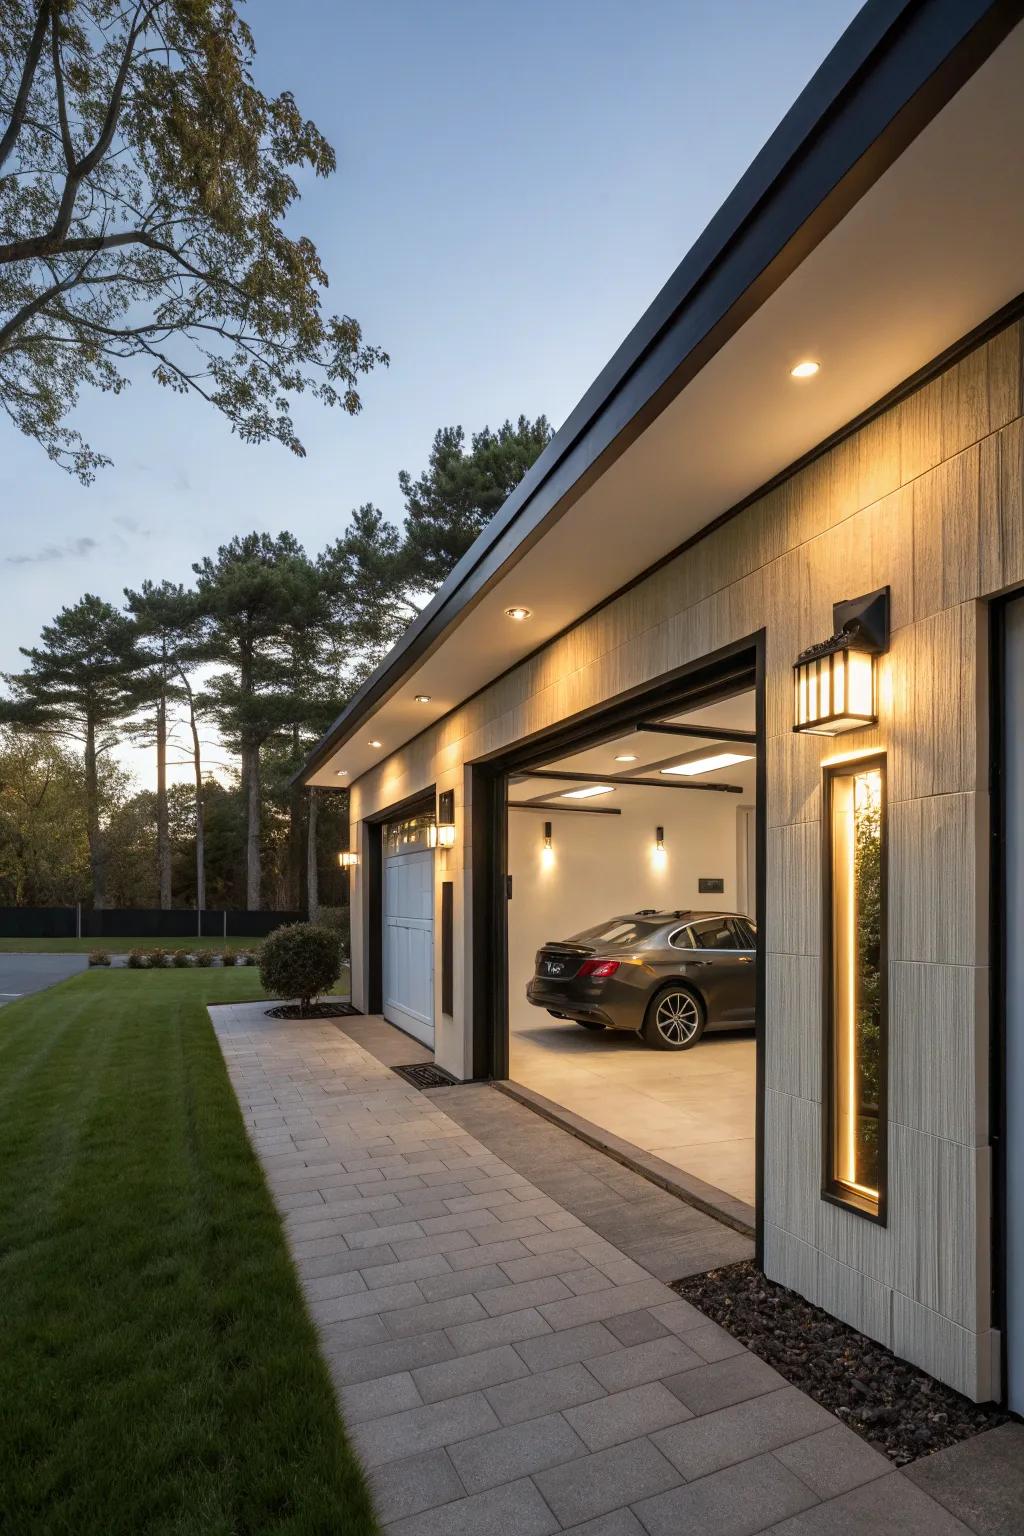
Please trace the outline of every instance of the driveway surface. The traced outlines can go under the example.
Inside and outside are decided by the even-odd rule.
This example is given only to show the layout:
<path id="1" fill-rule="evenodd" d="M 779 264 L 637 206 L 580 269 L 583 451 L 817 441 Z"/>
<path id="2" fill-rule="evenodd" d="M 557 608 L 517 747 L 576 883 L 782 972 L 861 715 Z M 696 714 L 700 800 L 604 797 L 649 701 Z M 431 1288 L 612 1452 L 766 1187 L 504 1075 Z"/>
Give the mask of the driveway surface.
<path id="1" fill-rule="evenodd" d="M 7 952 L 0 954 L 0 1005 L 16 1000 L 20 996 L 41 990 L 69 978 L 88 967 L 87 956 L 74 954 L 48 954 Z"/>
<path id="2" fill-rule="evenodd" d="M 353 1441 L 363 1457 L 387 1536 L 585 1536 L 756 1536 L 962 1536 L 998 1528 L 963 1522 L 944 1501 L 910 1478 L 579 1217 L 523 1176 L 443 1111 L 443 1097 L 419 1093 L 328 1021 L 274 1021 L 259 1003 L 212 1008 L 211 1014 L 254 1145 L 266 1169 Z"/>

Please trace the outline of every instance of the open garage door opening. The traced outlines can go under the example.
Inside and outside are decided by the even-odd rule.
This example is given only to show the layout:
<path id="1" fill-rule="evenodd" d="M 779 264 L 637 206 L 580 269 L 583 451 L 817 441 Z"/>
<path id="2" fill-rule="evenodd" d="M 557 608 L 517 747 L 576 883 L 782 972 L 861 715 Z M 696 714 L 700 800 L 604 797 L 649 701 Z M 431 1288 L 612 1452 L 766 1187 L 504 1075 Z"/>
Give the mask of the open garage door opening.
<path id="1" fill-rule="evenodd" d="M 509 775 L 507 795 L 509 1079 L 703 1184 L 755 1208 L 757 1197 L 756 1121 L 758 762 L 755 688 L 726 694 L 647 715 L 589 744 Z"/>

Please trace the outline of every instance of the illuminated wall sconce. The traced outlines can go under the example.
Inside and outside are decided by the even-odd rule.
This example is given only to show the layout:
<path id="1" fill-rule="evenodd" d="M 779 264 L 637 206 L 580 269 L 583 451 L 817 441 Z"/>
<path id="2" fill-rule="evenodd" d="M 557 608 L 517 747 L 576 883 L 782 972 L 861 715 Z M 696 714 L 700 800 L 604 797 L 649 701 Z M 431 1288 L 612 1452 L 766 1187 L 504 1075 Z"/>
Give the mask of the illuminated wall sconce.
<path id="1" fill-rule="evenodd" d="M 545 821 L 544 826 L 543 841 L 543 845 L 546 850 L 552 850 L 552 821 Z"/>
<path id="2" fill-rule="evenodd" d="M 890 647 L 890 590 L 888 586 L 862 597 L 833 605 L 834 635 L 802 652 L 794 665 L 795 715 L 793 731 L 831 736 L 878 723 L 877 657 Z"/>
<path id="3" fill-rule="evenodd" d="M 447 790 L 438 795 L 436 824 L 431 828 L 430 844 L 447 850 L 454 846 L 456 835 L 454 804 L 454 790 Z"/>
<path id="4" fill-rule="evenodd" d="M 656 826 L 655 850 L 660 853 L 664 853 L 664 828 L 661 826 Z"/>
<path id="5" fill-rule="evenodd" d="M 359 856 L 356 851 L 344 850 L 338 853 L 338 862 L 340 867 L 344 869 L 351 869 L 357 867 L 359 862 Z"/>
<path id="6" fill-rule="evenodd" d="M 553 844 L 553 832 L 552 823 L 549 819 L 543 823 L 543 837 L 541 859 L 543 867 L 548 868 L 553 866 L 555 859 Z"/>

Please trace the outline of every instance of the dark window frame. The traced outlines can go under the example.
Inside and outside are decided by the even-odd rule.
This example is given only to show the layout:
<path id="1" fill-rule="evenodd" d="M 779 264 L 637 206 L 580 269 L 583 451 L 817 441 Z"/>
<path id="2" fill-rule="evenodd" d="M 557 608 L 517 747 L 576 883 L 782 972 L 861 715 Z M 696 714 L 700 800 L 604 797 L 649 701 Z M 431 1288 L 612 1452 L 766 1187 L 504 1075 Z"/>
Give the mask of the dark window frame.
<path id="1" fill-rule="evenodd" d="M 822 1162 L 821 1199 L 884 1228 L 887 1224 L 888 1192 L 889 1068 L 888 969 L 888 823 L 889 819 L 887 753 L 883 749 L 828 765 L 823 771 L 822 784 Z M 868 768 L 878 768 L 881 778 L 880 842 L 880 1033 L 878 1161 L 878 1202 L 862 1197 L 834 1174 L 835 1126 L 835 1035 L 833 963 L 832 819 L 833 809 L 833 785 L 838 778 L 851 776 Z"/>

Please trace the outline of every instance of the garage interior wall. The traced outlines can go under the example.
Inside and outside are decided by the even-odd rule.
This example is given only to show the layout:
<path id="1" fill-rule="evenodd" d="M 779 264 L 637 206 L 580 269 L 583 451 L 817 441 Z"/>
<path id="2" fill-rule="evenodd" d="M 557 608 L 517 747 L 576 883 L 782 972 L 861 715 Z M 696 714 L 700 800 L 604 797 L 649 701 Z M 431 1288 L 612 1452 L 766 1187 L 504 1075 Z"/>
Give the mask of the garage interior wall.
<path id="1" fill-rule="evenodd" d="M 438 1022 L 437 1059 L 459 1076 L 467 1070 L 471 1029 L 467 887 L 471 859 L 464 793 L 468 763 L 503 751 L 758 632 L 766 631 L 767 911 L 758 915 L 767 964 L 764 1230 L 766 1272 L 972 1397 L 991 1397 L 999 1342 L 991 1320 L 991 1157 L 988 1106 L 989 983 L 987 686 L 983 598 L 1024 583 L 1024 440 L 1020 322 L 1015 322 L 452 712 L 352 785 L 352 816 L 373 815 L 433 782 L 456 790 L 457 845 L 447 856 L 456 870 L 457 965 L 454 1019 Z M 889 794 L 889 1224 L 881 1227 L 822 1200 L 821 762 L 840 752 L 871 747 L 888 752 Z M 793 734 L 792 663 L 801 650 L 832 632 L 832 604 L 888 584 L 892 591 L 892 646 L 880 667 L 880 724 L 839 741 Z"/>
<path id="2" fill-rule="evenodd" d="M 509 1013 L 527 1021 L 538 1013 L 524 1000 L 525 985 L 533 973 L 535 952 L 546 940 L 567 938 L 598 921 L 643 908 L 702 907 L 735 910 L 737 893 L 738 809 L 753 802 L 754 762 L 730 769 L 729 777 L 745 787 L 744 795 L 670 789 L 631 787 L 620 817 L 551 813 L 553 831 L 551 859 L 543 858 L 543 815 L 535 811 L 508 811 L 508 867 L 513 883 L 508 912 Z M 699 896 L 699 876 L 724 877 L 724 894 Z M 664 826 L 665 848 L 662 859 L 655 855 L 655 828 Z"/>

